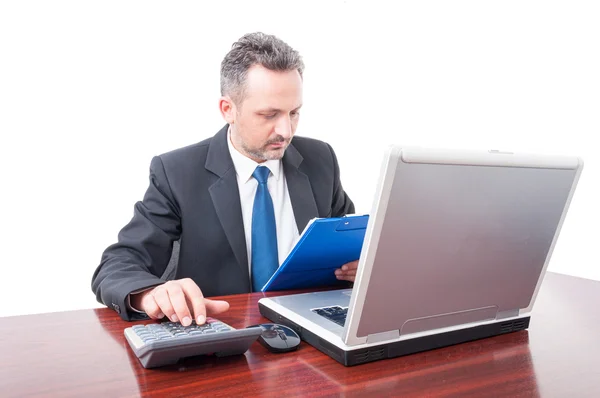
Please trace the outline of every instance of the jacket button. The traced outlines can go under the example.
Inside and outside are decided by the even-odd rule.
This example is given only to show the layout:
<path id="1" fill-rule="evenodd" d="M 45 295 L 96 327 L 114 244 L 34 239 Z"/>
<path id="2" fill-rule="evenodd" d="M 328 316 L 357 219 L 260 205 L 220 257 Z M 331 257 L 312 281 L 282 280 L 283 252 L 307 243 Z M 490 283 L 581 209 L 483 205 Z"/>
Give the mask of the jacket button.
<path id="1" fill-rule="evenodd" d="M 119 305 L 113 303 L 112 306 L 115 311 L 119 314 L 120 314 L 121 310 Z"/>

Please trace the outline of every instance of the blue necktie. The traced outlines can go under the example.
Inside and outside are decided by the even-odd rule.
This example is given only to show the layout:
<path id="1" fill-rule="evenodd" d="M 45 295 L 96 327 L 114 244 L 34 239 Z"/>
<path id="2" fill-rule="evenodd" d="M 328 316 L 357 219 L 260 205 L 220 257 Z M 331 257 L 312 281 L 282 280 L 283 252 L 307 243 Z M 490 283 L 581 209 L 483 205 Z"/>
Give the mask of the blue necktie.
<path id="1" fill-rule="evenodd" d="M 269 168 L 262 166 L 258 166 L 253 173 L 253 177 L 258 181 L 258 185 L 253 204 L 251 241 L 252 249 L 252 283 L 253 291 L 260 291 L 264 285 L 269 279 L 279 266 L 277 244 L 276 224 L 272 199 L 268 191 L 267 182 L 270 172 Z"/>

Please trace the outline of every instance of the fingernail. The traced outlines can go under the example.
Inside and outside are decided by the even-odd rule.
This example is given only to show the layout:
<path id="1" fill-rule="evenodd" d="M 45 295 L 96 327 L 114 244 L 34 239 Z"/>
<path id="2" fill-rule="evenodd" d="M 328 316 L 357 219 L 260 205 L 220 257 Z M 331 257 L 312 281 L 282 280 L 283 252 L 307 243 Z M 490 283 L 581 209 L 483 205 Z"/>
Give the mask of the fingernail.
<path id="1" fill-rule="evenodd" d="M 197 318 L 197 324 L 204 324 L 205 320 L 205 316 L 201 315 L 200 314 Z"/>
<path id="2" fill-rule="evenodd" d="M 176 314 L 173 314 L 170 319 L 171 319 L 172 322 L 177 322 L 178 320 L 178 318 Z"/>
<path id="3" fill-rule="evenodd" d="M 335 275 L 339 275 L 343 272 L 341 270 L 337 269 L 335 271 Z"/>
<path id="4" fill-rule="evenodd" d="M 342 265 L 342 270 L 344 271 L 348 270 L 348 268 L 345 264 L 343 267 Z"/>
<path id="5" fill-rule="evenodd" d="M 164 316 L 164 314 L 160 313 L 158 315 L 157 313 L 157 318 L 160 319 L 162 319 Z"/>
<path id="6" fill-rule="evenodd" d="M 192 320 L 191 319 L 191 318 L 186 316 L 186 317 L 183 318 L 182 323 L 183 326 L 187 326 L 191 325 Z"/>

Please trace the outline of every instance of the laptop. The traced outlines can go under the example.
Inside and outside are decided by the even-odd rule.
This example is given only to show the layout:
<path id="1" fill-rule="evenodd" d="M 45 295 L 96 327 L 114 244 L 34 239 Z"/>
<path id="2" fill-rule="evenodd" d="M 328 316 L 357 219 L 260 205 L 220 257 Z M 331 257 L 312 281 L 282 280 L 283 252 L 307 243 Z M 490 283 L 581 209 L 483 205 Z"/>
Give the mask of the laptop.
<path id="1" fill-rule="evenodd" d="M 290 326 L 308 343 L 344 365 L 349 366 L 395 357 L 527 329 L 534 303 L 583 167 L 582 159 L 575 157 L 517 153 L 500 151 L 446 150 L 427 148 L 407 148 L 393 145 L 385 153 L 360 256 L 357 274 L 353 288 L 286 295 L 259 299 L 259 308 L 262 315 L 274 322 Z"/>

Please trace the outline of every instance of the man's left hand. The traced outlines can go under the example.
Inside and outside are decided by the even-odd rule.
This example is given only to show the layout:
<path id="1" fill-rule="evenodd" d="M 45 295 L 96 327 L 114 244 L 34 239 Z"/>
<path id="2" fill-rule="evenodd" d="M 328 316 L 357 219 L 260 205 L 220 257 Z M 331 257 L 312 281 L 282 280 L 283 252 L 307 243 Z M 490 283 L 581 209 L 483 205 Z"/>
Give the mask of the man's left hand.
<path id="1" fill-rule="evenodd" d="M 358 264 L 358 260 L 344 264 L 340 269 L 335 269 L 335 274 L 338 280 L 343 280 L 351 282 L 354 282 L 355 280 Z"/>

